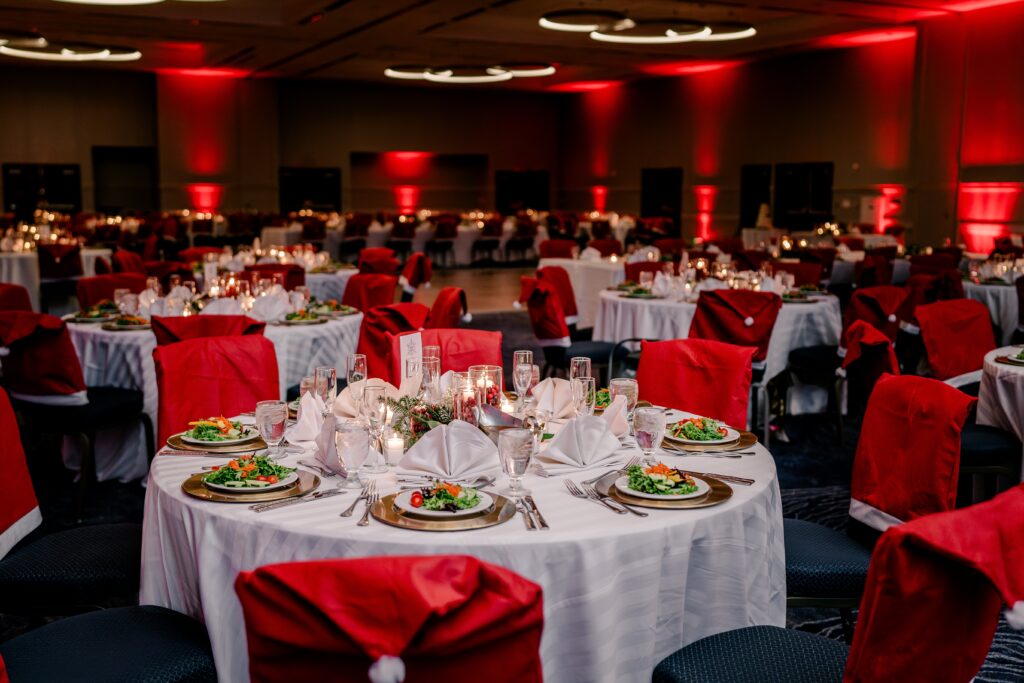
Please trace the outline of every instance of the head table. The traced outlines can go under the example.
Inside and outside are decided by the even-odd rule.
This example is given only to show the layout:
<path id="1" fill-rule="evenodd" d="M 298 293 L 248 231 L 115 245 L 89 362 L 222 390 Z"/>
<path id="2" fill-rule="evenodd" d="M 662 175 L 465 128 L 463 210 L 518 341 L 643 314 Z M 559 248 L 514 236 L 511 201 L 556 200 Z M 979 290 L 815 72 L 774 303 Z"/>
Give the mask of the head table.
<path id="1" fill-rule="evenodd" d="M 104 386 L 141 390 L 144 398 L 144 411 L 157 426 L 158 393 L 153 355 L 157 343 L 152 331 L 109 331 L 94 323 L 69 323 L 68 328 L 88 386 Z M 263 334 L 275 345 L 282 399 L 289 387 L 298 385 L 303 377 L 312 375 L 317 366 L 337 366 L 356 349 L 362 317 L 362 313 L 331 320 L 323 325 L 291 326 L 268 323 Z M 97 435 L 97 475 L 100 480 L 117 479 L 129 481 L 146 475 L 147 463 L 141 426 Z M 77 455 L 73 449 L 65 446 L 65 459 L 69 467 L 77 467 Z"/>
<path id="2" fill-rule="evenodd" d="M 357 527 L 358 516 L 338 518 L 356 492 L 257 514 L 245 505 L 207 502 L 188 497 L 180 486 L 188 476 L 223 459 L 158 455 L 153 464 L 145 501 L 141 603 L 164 606 L 204 620 L 210 635 L 219 679 L 223 682 L 248 681 L 248 662 L 243 615 L 233 587 L 238 572 L 268 564 L 300 560 L 395 555 L 468 554 L 510 569 L 543 586 L 545 621 L 541 651 L 545 680 L 616 683 L 649 681 L 655 663 L 679 647 L 714 633 L 755 624 L 785 624 L 785 567 L 780 496 L 773 459 L 760 445 L 755 454 L 732 460 L 661 454 L 660 459 L 678 466 L 756 479 L 752 486 L 733 485 L 734 497 L 719 505 L 702 509 L 650 510 L 647 518 L 613 514 L 592 501 L 573 498 L 566 491 L 561 477 L 526 476 L 524 481 L 550 525 L 550 530 L 527 531 L 520 516 L 490 529 L 434 533 L 388 527 L 371 518 L 370 526 Z M 384 493 L 395 490 L 393 475 L 380 475 Z M 288 466 L 312 455 L 310 450 L 284 458 Z M 575 482 L 605 471 L 598 468 L 571 477 Z M 334 488 L 338 477 L 324 478 L 321 488 Z M 622 447 L 638 454 L 633 444 Z"/>
<path id="3" fill-rule="evenodd" d="M 686 338 L 696 310 L 696 303 L 678 301 L 673 299 L 633 299 L 621 297 L 619 292 L 601 291 L 600 305 L 593 335 L 594 340 L 617 342 L 625 339 L 636 338 L 665 340 Z M 842 326 L 841 308 L 837 297 L 827 296 L 816 299 L 813 303 L 784 303 L 776 321 L 768 347 L 766 379 L 770 379 L 787 369 L 789 351 L 797 348 L 818 345 L 838 345 Z"/>

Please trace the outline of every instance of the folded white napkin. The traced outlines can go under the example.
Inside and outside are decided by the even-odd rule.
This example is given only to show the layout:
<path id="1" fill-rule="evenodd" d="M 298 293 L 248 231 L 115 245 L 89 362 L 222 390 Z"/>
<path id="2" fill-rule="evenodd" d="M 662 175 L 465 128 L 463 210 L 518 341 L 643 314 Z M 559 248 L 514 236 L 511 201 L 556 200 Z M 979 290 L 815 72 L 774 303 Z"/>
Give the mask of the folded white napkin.
<path id="1" fill-rule="evenodd" d="M 595 416 L 582 416 L 568 421 L 537 457 L 537 461 L 547 474 L 558 474 L 574 470 L 607 465 L 622 454 L 616 454 L 622 446 L 603 417 Z"/>
<path id="2" fill-rule="evenodd" d="M 346 386 L 336 397 L 332 410 L 333 414 L 338 417 L 351 419 L 359 416 L 359 408 L 355 403 L 353 399 L 350 386 Z M 356 384 L 363 384 L 368 382 L 371 386 L 378 385 L 382 385 L 386 387 L 386 395 L 390 398 L 399 398 L 399 390 L 389 383 L 379 378 L 372 378 Z"/>
<path id="3" fill-rule="evenodd" d="M 297 422 L 287 430 L 286 437 L 289 442 L 313 441 L 320 433 L 324 420 L 322 415 L 323 407 L 323 400 L 312 391 L 303 395 L 300 401 Z"/>
<path id="4" fill-rule="evenodd" d="M 242 311 L 240 303 L 235 298 L 222 298 L 214 299 L 206 303 L 201 311 L 201 314 L 208 315 L 241 315 Z"/>
<path id="5" fill-rule="evenodd" d="M 629 428 L 627 417 L 627 402 L 625 396 L 620 395 L 615 397 L 611 403 L 604 411 L 600 417 L 607 423 L 612 434 L 617 437 L 621 437 L 629 432 Z"/>
<path id="6" fill-rule="evenodd" d="M 481 476 L 497 475 L 500 471 L 497 447 L 481 430 L 463 421 L 457 420 L 447 425 L 436 427 L 425 434 L 405 453 L 398 466 L 398 474 L 427 474 L 446 479 L 466 480 Z"/>
<path id="7" fill-rule="evenodd" d="M 177 285 L 170 290 L 168 297 L 176 298 L 186 302 L 191 300 L 193 296 L 191 290 L 181 285 Z"/>
<path id="8" fill-rule="evenodd" d="M 579 255 L 579 260 L 584 261 L 597 261 L 601 260 L 601 253 L 596 249 L 592 247 L 586 247 Z"/>
<path id="9" fill-rule="evenodd" d="M 287 296 L 283 293 L 277 295 L 273 294 L 256 298 L 249 316 L 262 321 L 276 321 L 280 320 L 292 310 Z"/>
<path id="10" fill-rule="evenodd" d="M 548 378 L 538 383 L 533 389 L 532 394 L 535 400 L 536 409 L 550 412 L 553 419 L 562 419 L 571 417 L 576 413 L 572 395 L 571 385 L 569 381 L 561 378 Z"/>
<path id="11" fill-rule="evenodd" d="M 348 440 L 345 444 L 345 451 L 341 453 L 339 458 L 336 435 L 337 417 L 330 415 L 324 420 L 319 434 L 316 439 L 316 459 L 321 466 L 332 472 L 346 476 L 351 474 L 350 470 L 356 470 L 364 463 L 369 453 L 369 434 L 366 430 L 350 432 Z"/>
<path id="12" fill-rule="evenodd" d="M 673 285 L 671 277 L 662 272 L 655 273 L 655 278 L 652 286 L 651 293 L 657 296 L 665 297 L 669 296 L 672 292 Z"/>

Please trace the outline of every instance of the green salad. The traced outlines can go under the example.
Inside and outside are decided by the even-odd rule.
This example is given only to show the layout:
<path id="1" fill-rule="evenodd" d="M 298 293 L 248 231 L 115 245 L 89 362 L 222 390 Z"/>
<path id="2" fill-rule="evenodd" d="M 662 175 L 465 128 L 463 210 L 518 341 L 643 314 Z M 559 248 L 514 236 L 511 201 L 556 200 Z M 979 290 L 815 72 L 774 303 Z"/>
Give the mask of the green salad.
<path id="1" fill-rule="evenodd" d="M 596 392 L 595 407 L 598 409 L 605 409 L 610 405 L 611 401 L 610 391 L 606 388 L 602 388 Z"/>
<path id="2" fill-rule="evenodd" d="M 292 474 L 296 470 L 275 464 L 265 456 L 246 456 L 231 460 L 226 466 L 214 467 L 212 471 L 202 478 L 205 483 L 235 488 L 263 488 L 275 484 Z"/>
<path id="3" fill-rule="evenodd" d="M 411 500 L 412 507 L 420 507 L 432 511 L 448 511 L 455 512 L 476 507 L 480 501 L 478 493 L 475 489 L 461 486 L 442 481 L 436 481 L 432 486 L 421 490 L 414 493 Z"/>
<path id="4" fill-rule="evenodd" d="M 1024 361 L 1024 351 L 1022 351 L 1016 355 L 1016 359 L 1019 360 Z"/>
<path id="5" fill-rule="evenodd" d="M 697 441 L 717 441 L 723 439 L 729 432 L 715 420 L 703 416 L 681 420 L 669 427 L 669 432 L 673 437 Z"/>
<path id="6" fill-rule="evenodd" d="M 683 495 L 695 492 L 698 488 L 694 479 L 689 475 L 661 463 L 646 468 L 636 464 L 628 469 L 628 487 L 633 490 L 644 493 L 659 495 Z"/>
<path id="7" fill-rule="evenodd" d="M 185 433 L 187 437 L 198 440 L 214 442 L 235 440 L 240 438 L 243 434 L 245 429 L 241 423 L 229 421 L 224 416 L 218 416 L 188 423 L 192 429 Z"/>

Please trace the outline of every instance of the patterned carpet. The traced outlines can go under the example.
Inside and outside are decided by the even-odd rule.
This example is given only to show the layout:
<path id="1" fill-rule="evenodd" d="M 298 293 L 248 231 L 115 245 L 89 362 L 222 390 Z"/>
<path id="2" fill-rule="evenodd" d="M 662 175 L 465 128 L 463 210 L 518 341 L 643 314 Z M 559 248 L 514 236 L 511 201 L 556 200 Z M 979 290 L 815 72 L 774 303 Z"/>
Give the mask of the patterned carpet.
<path id="1" fill-rule="evenodd" d="M 778 469 L 785 516 L 813 521 L 841 530 L 846 527 L 849 498 L 849 478 L 859 427 L 858 422 L 848 420 L 844 425 L 844 442 L 839 445 L 833 423 L 818 416 L 783 419 L 771 445 Z M 47 530 L 55 530 L 74 525 L 74 484 L 58 463 L 55 443 L 26 443 Z M 1001 620 L 988 658 L 977 678 L 978 683 L 1007 683 L 1024 681 L 1024 632 L 1014 632 Z M 138 484 L 104 483 L 95 489 L 86 517 L 86 523 L 98 523 L 141 520 L 144 489 Z M 502 331 L 505 365 L 510 367 L 513 350 L 532 349 L 539 358 L 541 351 L 533 337 L 525 311 L 476 314 L 470 328 Z M 843 639 L 838 614 L 835 610 L 795 609 L 788 612 L 788 626 L 835 639 Z M 0 615 L 0 642 L 41 623 L 37 620 Z"/>

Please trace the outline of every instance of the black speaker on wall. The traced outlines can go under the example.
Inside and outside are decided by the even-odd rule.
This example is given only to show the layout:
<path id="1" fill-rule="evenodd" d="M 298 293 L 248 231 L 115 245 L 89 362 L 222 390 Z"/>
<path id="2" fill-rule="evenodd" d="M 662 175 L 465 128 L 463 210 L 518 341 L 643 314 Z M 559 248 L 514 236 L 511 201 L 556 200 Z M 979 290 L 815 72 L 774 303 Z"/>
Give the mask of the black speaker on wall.
<path id="1" fill-rule="evenodd" d="M 307 209 L 322 211 L 341 211 L 341 169 L 329 167 L 280 167 L 279 172 L 279 204 L 281 213 L 285 213 Z"/>
<path id="2" fill-rule="evenodd" d="M 94 206 L 97 211 L 110 214 L 119 214 L 131 211 L 151 211 L 159 208 L 159 191 L 157 149 L 152 147 L 93 146 L 92 151 L 94 194 Z"/>

